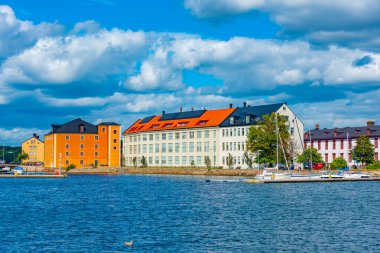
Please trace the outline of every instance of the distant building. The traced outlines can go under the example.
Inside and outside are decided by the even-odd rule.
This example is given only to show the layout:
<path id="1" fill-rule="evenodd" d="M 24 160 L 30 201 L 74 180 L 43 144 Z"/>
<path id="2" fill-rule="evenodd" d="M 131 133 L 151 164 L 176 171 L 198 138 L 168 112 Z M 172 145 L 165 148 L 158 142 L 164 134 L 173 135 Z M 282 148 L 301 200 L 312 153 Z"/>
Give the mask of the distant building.
<path id="1" fill-rule="evenodd" d="M 360 154 L 351 154 L 350 150 L 351 150 L 356 146 L 356 142 L 359 137 L 364 135 L 368 137 L 375 148 L 374 160 L 379 160 L 379 149 L 380 127 L 379 125 L 376 126 L 374 121 L 368 121 L 367 126 L 355 127 L 350 127 L 327 129 L 328 128 L 320 129 L 318 124 L 316 124 L 315 129 L 304 133 L 305 146 L 308 147 L 313 146 L 321 155 L 323 160 L 327 163 L 331 163 L 336 157 L 343 157 L 347 161 L 350 166 L 355 164 L 355 160 L 360 161 Z"/>
<path id="2" fill-rule="evenodd" d="M 79 118 L 61 125 L 55 124 L 52 125 L 52 131 L 45 135 L 45 167 L 50 168 L 57 168 L 61 167 L 64 168 L 73 163 L 77 167 L 104 166 L 120 166 L 120 133 L 121 129 L 120 125 L 112 122 L 104 122 L 97 125 L 94 125 Z"/>
<path id="3" fill-rule="evenodd" d="M 44 142 L 40 140 L 38 135 L 35 132 L 34 135 L 22 143 L 22 152 L 27 153 L 29 158 L 21 161 L 22 163 L 29 162 L 34 162 L 32 163 L 39 162 L 44 162 Z"/>
<path id="4" fill-rule="evenodd" d="M 276 112 L 287 117 L 288 119 L 289 130 L 298 147 L 298 152 L 302 152 L 303 136 L 303 124 L 288 107 L 285 103 L 272 105 L 256 106 L 247 106 L 245 102 L 242 108 L 233 108 L 232 103 L 229 108 L 210 110 L 182 111 L 171 113 L 166 113 L 163 111 L 162 115 L 154 115 L 138 120 L 123 133 L 123 154 L 126 160 L 126 166 L 132 166 L 134 156 L 139 162 L 143 155 L 150 166 L 189 166 L 193 164 L 196 166 L 205 166 L 205 158 L 209 156 L 212 166 L 221 167 L 227 167 L 226 158 L 230 152 L 233 156 L 235 161 L 234 167 L 247 168 L 243 155 L 246 148 L 246 140 L 249 127 L 256 124 L 266 114 L 270 114 Z M 297 132 L 296 128 L 297 123 L 299 128 Z"/>

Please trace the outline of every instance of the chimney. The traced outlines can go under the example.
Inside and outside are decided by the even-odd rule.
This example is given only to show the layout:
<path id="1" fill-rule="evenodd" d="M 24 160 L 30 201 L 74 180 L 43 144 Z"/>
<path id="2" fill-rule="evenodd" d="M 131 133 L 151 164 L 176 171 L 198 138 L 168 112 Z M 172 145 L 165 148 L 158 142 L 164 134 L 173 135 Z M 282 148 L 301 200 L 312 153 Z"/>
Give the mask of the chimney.
<path id="1" fill-rule="evenodd" d="M 243 102 L 243 107 L 246 107 L 247 106 L 247 102 Z"/>
<path id="2" fill-rule="evenodd" d="M 374 126 L 375 125 L 375 121 L 371 120 L 368 120 L 367 122 L 367 126 Z"/>
<path id="3" fill-rule="evenodd" d="M 165 115 L 165 111 L 162 111 L 162 115 Z"/>
<path id="4" fill-rule="evenodd" d="M 232 108 L 233 104 L 231 102 L 229 105 L 229 108 Z"/>
<path id="5" fill-rule="evenodd" d="M 319 125 L 318 122 L 315 126 L 315 130 L 319 130 Z"/>
<path id="6" fill-rule="evenodd" d="M 192 106 L 191 111 L 194 111 L 194 107 L 193 108 Z"/>
<path id="7" fill-rule="evenodd" d="M 180 112 L 182 112 L 182 107 L 180 107 Z"/>

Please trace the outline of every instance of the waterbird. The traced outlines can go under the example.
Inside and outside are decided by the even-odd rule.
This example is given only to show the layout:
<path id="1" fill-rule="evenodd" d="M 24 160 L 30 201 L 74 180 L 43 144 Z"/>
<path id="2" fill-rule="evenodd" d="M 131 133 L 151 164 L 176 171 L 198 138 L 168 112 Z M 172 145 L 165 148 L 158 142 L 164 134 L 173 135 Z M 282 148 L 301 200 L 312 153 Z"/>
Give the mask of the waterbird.
<path id="1" fill-rule="evenodd" d="M 125 241 L 124 243 L 124 246 L 131 247 L 133 246 L 133 240 L 129 241 Z"/>

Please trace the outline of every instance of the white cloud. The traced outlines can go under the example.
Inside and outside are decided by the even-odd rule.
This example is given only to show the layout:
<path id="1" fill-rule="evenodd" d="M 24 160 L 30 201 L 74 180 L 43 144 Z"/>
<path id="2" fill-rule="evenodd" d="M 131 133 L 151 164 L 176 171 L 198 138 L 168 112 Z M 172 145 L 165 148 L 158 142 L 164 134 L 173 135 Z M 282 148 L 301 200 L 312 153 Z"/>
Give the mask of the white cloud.
<path id="1" fill-rule="evenodd" d="M 41 23 L 35 26 L 32 22 L 26 21 L 22 21 L 17 19 L 13 10 L 9 6 L 5 5 L 0 5 L 0 57 L 7 57 L 21 52 L 25 49 L 31 46 L 39 39 L 47 36 L 56 35 L 62 32 L 63 28 L 59 24 L 53 23 Z"/>
<path id="2" fill-rule="evenodd" d="M 45 134 L 49 131 L 44 129 L 30 128 L 19 128 L 17 127 L 15 128 L 8 129 L 4 128 L 0 128 L 1 135 L 0 136 L 0 143 L 4 144 L 5 143 L 7 144 L 5 145 L 21 146 L 21 143 L 31 137 L 32 137 L 33 133 L 38 133 L 36 134 L 41 136 L 40 137 L 42 140 L 44 134 Z"/>

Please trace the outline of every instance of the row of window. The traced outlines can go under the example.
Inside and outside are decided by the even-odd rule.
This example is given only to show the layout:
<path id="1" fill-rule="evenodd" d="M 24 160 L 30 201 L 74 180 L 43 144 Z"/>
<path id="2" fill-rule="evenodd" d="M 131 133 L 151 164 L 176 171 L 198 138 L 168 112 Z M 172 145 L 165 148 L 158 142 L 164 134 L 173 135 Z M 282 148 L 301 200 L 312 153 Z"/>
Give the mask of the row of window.
<path id="1" fill-rule="evenodd" d="M 245 163 L 245 161 L 244 156 L 233 156 L 233 165 L 244 165 Z M 223 165 L 227 165 L 227 157 L 223 156 L 222 157 L 222 163 Z"/>
<path id="2" fill-rule="evenodd" d="M 324 160 L 326 163 L 330 162 L 336 158 L 337 158 L 337 154 L 338 155 L 343 158 L 346 158 L 344 153 L 336 154 L 338 153 L 332 153 L 331 158 L 332 158 L 329 162 L 329 153 L 328 155 L 327 153 L 323 155 L 324 159 Z M 351 163 L 352 161 L 352 154 L 350 153 L 348 154 L 349 158 L 348 156 L 348 162 Z M 378 152 L 374 154 L 374 158 L 377 162 L 379 159 Z"/>
<path id="3" fill-rule="evenodd" d="M 203 137 L 206 138 L 210 138 L 211 136 L 216 139 L 216 130 L 205 130 L 203 131 L 193 131 L 185 132 L 167 133 L 143 134 L 131 136 L 129 136 L 129 142 L 151 141 L 168 140 L 174 140 L 172 139 L 178 140 L 182 139 L 185 140 L 188 138 L 192 139 L 196 138 L 199 139 Z"/>
<path id="4" fill-rule="evenodd" d="M 188 142 L 190 143 L 185 142 L 179 143 L 180 142 L 174 143 L 160 143 L 150 144 L 128 145 L 127 152 L 128 150 L 128 154 L 132 154 L 159 153 L 159 152 L 163 153 L 170 152 L 168 153 L 177 152 L 183 152 L 181 153 L 190 152 L 209 152 L 212 150 L 216 151 L 216 141 L 211 142 L 207 141 L 203 142 Z M 210 146 L 212 143 L 212 147 Z"/>
<path id="5" fill-rule="evenodd" d="M 65 160 L 65 164 L 68 165 L 70 164 L 70 160 Z M 94 165 L 97 165 L 98 164 L 98 160 L 94 160 Z M 84 165 L 84 160 L 80 160 L 80 164 L 83 165 Z"/>
<path id="6" fill-rule="evenodd" d="M 37 146 L 29 146 L 29 150 L 37 150 Z"/>
<path id="7" fill-rule="evenodd" d="M 245 127 L 239 128 L 233 127 L 235 128 L 226 129 L 222 129 L 222 136 L 225 137 L 243 136 L 246 136 L 247 133 L 249 128 L 243 128 Z"/>
<path id="8" fill-rule="evenodd" d="M 65 148 L 68 149 L 70 148 L 70 144 L 65 144 Z M 80 149 L 84 149 L 85 145 L 84 144 L 80 144 Z M 99 148 L 99 145 L 98 144 L 94 144 L 94 148 L 97 149 Z M 113 142 L 115 144 L 117 143 L 117 139 L 114 139 Z M 113 148 L 116 149 L 116 147 Z"/>
<path id="9" fill-rule="evenodd" d="M 329 146 L 330 141 L 332 144 L 332 148 L 333 150 L 337 148 L 337 144 L 338 144 L 340 149 L 344 149 L 345 147 L 345 142 L 347 142 L 348 141 L 341 139 L 343 140 L 328 140 L 324 141 L 324 149 L 327 150 L 328 150 L 330 145 Z M 321 151 L 322 141 L 316 141 L 316 145 L 315 146 L 315 141 L 311 141 L 311 146 L 314 148 L 316 148 Z M 349 139 L 348 142 L 348 148 L 351 149 L 352 149 L 353 144 L 357 143 L 355 142 L 357 141 L 352 142 L 352 139 Z M 378 138 L 374 138 L 374 147 L 377 148 L 378 148 L 379 144 Z M 307 146 L 309 145 L 304 145 Z"/>
<path id="10" fill-rule="evenodd" d="M 222 151 L 244 151 L 245 149 L 245 142 L 223 142 L 222 145 Z"/>
<path id="11" fill-rule="evenodd" d="M 85 136 L 84 135 L 80 135 L 80 140 L 84 140 L 85 138 Z M 95 135 L 94 138 L 94 140 L 99 140 L 99 136 L 97 135 Z M 66 135 L 65 138 L 67 140 L 71 139 L 70 138 L 70 135 Z M 113 130 L 113 133 L 116 134 L 117 134 L 117 130 Z M 103 132 L 105 132 L 104 130 Z"/>
<path id="12" fill-rule="evenodd" d="M 193 164 L 199 166 L 206 166 L 205 161 L 206 156 L 154 156 L 150 156 L 146 158 L 147 160 L 148 165 L 163 165 L 161 166 L 170 165 L 176 165 L 189 166 Z M 134 165 L 133 162 L 133 157 L 128 157 L 126 160 L 127 165 Z M 211 165 L 214 165 L 213 164 L 216 159 L 215 155 L 214 157 L 209 157 L 211 160 Z M 141 158 L 137 157 L 138 164 L 140 164 Z"/>
<path id="13" fill-rule="evenodd" d="M 79 152 L 79 156 L 82 157 L 84 157 L 84 152 Z M 70 156 L 70 152 L 65 152 L 65 156 L 68 157 Z M 94 152 L 94 156 L 97 157 L 98 157 L 99 152 L 98 154 L 98 152 Z"/>
<path id="14" fill-rule="evenodd" d="M 29 152 L 28 154 L 29 156 L 33 156 L 37 155 L 37 152 Z"/>

